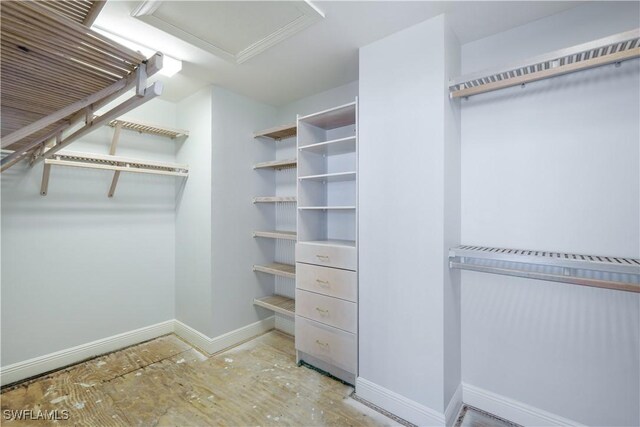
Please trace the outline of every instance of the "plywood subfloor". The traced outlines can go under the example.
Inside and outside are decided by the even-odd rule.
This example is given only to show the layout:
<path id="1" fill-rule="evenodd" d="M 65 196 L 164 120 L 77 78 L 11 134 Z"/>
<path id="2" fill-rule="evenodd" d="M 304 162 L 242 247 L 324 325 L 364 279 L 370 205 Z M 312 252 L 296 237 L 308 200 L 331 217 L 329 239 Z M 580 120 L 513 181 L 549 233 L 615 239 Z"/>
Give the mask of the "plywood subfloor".
<path id="1" fill-rule="evenodd" d="M 503 419 L 470 406 L 464 405 L 461 411 L 456 427 L 521 427 L 519 425 Z"/>
<path id="2" fill-rule="evenodd" d="M 296 366 L 293 339 L 286 335 L 273 331 L 223 353 L 208 358 L 172 334 L 79 364 L 65 370 L 4 390 L 1 396 L 1 410 L 32 410 L 35 415 L 39 411 L 68 410 L 69 420 L 47 421 L 2 421 L 3 426 L 46 425 L 114 425 L 246 426 L 268 425 L 295 426 L 359 426 L 396 425 L 398 424 L 350 398 L 352 388 L 312 370 Z"/>

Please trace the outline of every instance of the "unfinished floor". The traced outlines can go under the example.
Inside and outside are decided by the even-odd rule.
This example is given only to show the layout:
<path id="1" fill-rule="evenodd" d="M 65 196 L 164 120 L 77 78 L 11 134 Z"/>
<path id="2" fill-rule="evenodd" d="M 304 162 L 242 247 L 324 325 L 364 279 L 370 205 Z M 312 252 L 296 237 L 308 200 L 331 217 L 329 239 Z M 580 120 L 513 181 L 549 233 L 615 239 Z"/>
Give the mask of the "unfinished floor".
<path id="1" fill-rule="evenodd" d="M 353 388 L 306 368 L 296 366 L 293 339 L 287 335 L 272 331 L 237 347 L 212 357 L 207 357 L 175 336 L 169 335 L 79 364 L 64 370 L 5 390 L 2 394 L 1 410 L 32 410 L 34 417 L 39 411 L 68 410 L 68 420 L 48 421 L 36 420 L 2 420 L 3 425 L 117 425 L 246 426 L 250 425 L 313 426 L 329 425 L 340 426 L 372 426 L 397 424 L 349 397 Z"/>

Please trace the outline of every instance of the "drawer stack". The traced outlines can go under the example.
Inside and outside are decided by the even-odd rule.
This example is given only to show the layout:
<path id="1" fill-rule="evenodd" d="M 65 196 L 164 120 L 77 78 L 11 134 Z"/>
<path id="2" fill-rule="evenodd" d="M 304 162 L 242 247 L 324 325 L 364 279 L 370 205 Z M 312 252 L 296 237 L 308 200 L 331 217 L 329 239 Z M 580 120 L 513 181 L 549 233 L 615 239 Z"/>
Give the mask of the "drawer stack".
<path id="1" fill-rule="evenodd" d="M 300 353 L 299 358 L 317 366 L 316 359 L 329 365 L 319 367 L 348 382 L 353 382 L 357 368 L 357 275 L 355 269 L 356 251 L 355 247 L 313 243 L 309 242 L 296 244 L 296 264 L 297 268 L 296 289 L 296 348 Z M 311 356 L 311 360 L 305 360 L 305 356 Z"/>
<path id="2" fill-rule="evenodd" d="M 295 330 L 297 358 L 353 385 L 357 374 L 358 319 L 357 239 L 357 101 L 297 119 L 298 176 L 297 195 L 298 205 L 296 250 Z"/>

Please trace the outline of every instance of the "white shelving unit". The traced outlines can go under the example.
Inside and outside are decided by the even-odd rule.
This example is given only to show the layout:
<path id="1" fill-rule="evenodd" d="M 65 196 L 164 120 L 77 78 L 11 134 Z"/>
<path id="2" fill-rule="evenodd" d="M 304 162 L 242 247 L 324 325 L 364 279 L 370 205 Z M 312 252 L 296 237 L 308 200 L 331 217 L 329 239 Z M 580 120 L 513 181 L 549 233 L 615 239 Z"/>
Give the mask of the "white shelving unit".
<path id="1" fill-rule="evenodd" d="M 274 261 L 264 265 L 256 264 L 252 267 L 256 274 L 273 276 L 273 287 L 266 296 L 259 296 L 254 299 L 254 305 L 271 310 L 276 316 L 276 328 L 290 334 L 294 333 L 293 321 L 295 310 L 295 282 L 296 270 L 294 256 L 295 242 L 297 238 L 296 227 L 296 180 L 297 154 L 295 142 L 297 131 L 296 125 L 286 125 L 272 128 L 254 133 L 254 137 L 268 146 L 274 160 L 262 161 L 252 166 L 260 178 L 273 185 L 272 195 L 254 197 L 253 202 L 257 207 L 273 218 L 273 224 L 266 230 L 254 230 L 253 235 L 261 249 L 266 252 L 264 258 Z"/>
<path id="2" fill-rule="evenodd" d="M 297 358 L 353 385 L 357 374 L 357 195 L 358 164 L 357 99 L 351 103 L 309 115 L 298 117 L 297 146 L 298 155 L 297 200 L 297 217 L 296 274 L 296 342 Z"/>

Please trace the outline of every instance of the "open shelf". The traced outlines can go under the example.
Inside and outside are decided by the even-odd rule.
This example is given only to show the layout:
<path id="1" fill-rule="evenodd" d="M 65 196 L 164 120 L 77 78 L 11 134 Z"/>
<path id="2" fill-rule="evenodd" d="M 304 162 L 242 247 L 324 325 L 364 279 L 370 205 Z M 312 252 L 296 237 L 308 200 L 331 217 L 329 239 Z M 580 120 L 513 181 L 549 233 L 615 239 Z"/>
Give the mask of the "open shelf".
<path id="1" fill-rule="evenodd" d="M 292 168 L 296 167 L 297 163 L 297 159 L 288 159 L 284 160 L 280 160 L 263 162 L 254 165 L 253 169 L 285 169 Z"/>
<path id="2" fill-rule="evenodd" d="M 333 182 L 348 181 L 355 180 L 356 176 L 356 172 L 341 172 L 337 173 L 333 173 L 313 175 L 303 176 L 297 177 L 301 181 L 316 181 Z"/>
<path id="3" fill-rule="evenodd" d="M 135 120 L 126 120 L 116 119 L 109 122 L 109 126 L 114 127 L 120 127 L 120 128 L 141 133 L 163 136 L 173 139 L 185 137 L 188 137 L 189 132 L 185 130 L 177 129 L 156 125 L 150 124 Z"/>
<path id="4" fill-rule="evenodd" d="M 544 280 L 635 292 L 640 292 L 640 260 L 631 258 L 597 256 L 545 251 L 511 249 L 464 245 L 450 249 L 449 255 L 450 267 L 455 268 L 482 272 Z"/>
<path id="5" fill-rule="evenodd" d="M 295 278 L 295 265 L 276 263 L 265 265 L 253 265 L 253 271 L 256 271 L 274 275 L 277 276 L 289 278 Z"/>
<path id="6" fill-rule="evenodd" d="M 272 295 L 268 296 L 254 299 L 254 305 L 260 306 L 267 309 L 271 310 L 277 313 L 292 317 L 294 317 L 295 313 L 295 301 L 294 299 L 279 295 Z"/>
<path id="7" fill-rule="evenodd" d="M 297 203 L 297 196 L 259 196 L 253 198 L 253 203 Z"/>
<path id="8" fill-rule="evenodd" d="M 254 133 L 254 138 L 268 138 L 277 141 L 295 136 L 296 136 L 297 132 L 297 127 L 295 123 L 293 124 L 285 125 L 272 128 Z"/>
<path id="9" fill-rule="evenodd" d="M 357 208 L 354 206 L 307 206 L 303 207 L 298 207 L 299 210 L 354 210 Z"/>
<path id="10" fill-rule="evenodd" d="M 299 151 L 308 152 L 327 156 L 328 155 L 336 155 L 356 152 L 356 137 L 354 136 L 340 138 L 329 141 L 307 145 L 299 147 Z"/>
<path id="11" fill-rule="evenodd" d="M 127 172 L 179 176 L 188 177 L 189 166 L 187 165 L 128 158 L 108 155 L 67 151 L 59 151 L 50 158 L 45 159 L 45 164 L 66 166 Z"/>
<path id="12" fill-rule="evenodd" d="M 256 237 L 287 240 L 293 240 L 293 241 L 297 240 L 297 233 L 288 231 L 279 231 L 275 230 L 273 231 L 254 231 L 253 236 Z"/>
<path id="13" fill-rule="evenodd" d="M 356 123 L 356 102 L 351 103 L 347 104 L 305 116 L 299 117 L 298 121 L 323 129 L 328 130 L 346 126 Z"/>
<path id="14" fill-rule="evenodd" d="M 356 244 L 355 240 L 346 240 L 328 239 L 326 240 L 316 240 L 300 242 L 305 244 L 325 246 L 339 246 L 346 247 L 355 248 Z"/>

